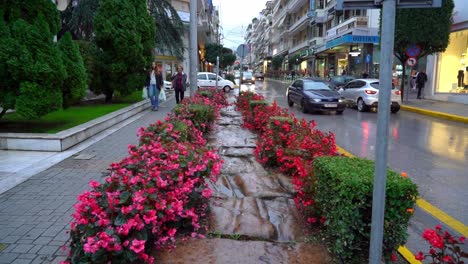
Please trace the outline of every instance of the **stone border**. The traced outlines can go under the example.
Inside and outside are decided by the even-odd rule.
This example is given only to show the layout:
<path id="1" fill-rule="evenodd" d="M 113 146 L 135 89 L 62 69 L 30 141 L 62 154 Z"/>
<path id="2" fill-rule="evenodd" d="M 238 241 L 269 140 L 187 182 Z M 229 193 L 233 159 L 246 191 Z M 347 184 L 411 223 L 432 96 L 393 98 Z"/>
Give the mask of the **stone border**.
<path id="1" fill-rule="evenodd" d="M 141 112 L 150 107 L 150 103 L 149 100 L 145 100 L 113 112 L 75 127 L 65 130 L 55 134 L 35 133 L 0 133 L 0 150 L 17 150 L 40 151 L 52 151 L 59 152 L 64 151 L 81 142 L 99 133 L 104 130 L 121 122 Z"/>

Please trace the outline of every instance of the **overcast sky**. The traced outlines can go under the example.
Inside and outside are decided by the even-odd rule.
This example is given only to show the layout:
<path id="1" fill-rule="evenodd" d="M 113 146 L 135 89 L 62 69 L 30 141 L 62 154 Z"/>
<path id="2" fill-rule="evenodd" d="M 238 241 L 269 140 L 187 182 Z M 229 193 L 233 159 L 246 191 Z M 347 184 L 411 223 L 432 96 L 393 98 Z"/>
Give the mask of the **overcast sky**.
<path id="1" fill-rule="evenodd" d="M 244 43 L 243 35 L 247 27 L 251 22 L 253 18 L 258 16 L 258 15 L 265 7 L 266 0 L 213 0 L 213 5 L 219 7 L 220 13 L 220 18 L 222 29 L 222 33 L 225 38 L 221 40 L 224 46 L 236 50 L 239 45 Z"/>

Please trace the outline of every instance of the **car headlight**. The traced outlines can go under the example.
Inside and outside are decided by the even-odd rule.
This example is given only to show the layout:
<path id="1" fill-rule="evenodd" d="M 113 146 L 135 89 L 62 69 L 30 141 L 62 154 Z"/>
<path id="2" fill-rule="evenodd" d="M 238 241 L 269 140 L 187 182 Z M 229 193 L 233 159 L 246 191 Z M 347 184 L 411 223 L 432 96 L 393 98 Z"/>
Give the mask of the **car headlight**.
<path id="1" fill-rule="evenodd" d="M 314 102 L 320 102 L 323 100 L 315 98 L 311 100 Z"/>
<path id="2" fill-rule="evenodd" d="M 245 76 L 244 78 L 243 76 L 243 80 L 246 80 Z"/>
<path id="3" fill-rule="evenodd" d="M 345 99 L 341 98 L 337 101 L 342 102 L 344 102 L 344 100 Z"/>

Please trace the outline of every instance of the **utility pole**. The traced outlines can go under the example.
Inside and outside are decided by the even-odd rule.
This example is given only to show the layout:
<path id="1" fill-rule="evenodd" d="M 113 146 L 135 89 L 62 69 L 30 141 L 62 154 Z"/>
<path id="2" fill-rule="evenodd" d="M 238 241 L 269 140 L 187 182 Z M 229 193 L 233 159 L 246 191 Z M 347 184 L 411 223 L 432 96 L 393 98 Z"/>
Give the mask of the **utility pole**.
<path id="1" fill-rule="evenodd" d="M 197 83 L 198 61 L 198 57 L 197 24 L 198 20 L 197 15 L 197 0 L 190 0 L 190 43 L 189 47 L 190 69 L 190 74 L 189 78 L 190 88 L 190 96 L 193 97 L 197 89 Z"/>

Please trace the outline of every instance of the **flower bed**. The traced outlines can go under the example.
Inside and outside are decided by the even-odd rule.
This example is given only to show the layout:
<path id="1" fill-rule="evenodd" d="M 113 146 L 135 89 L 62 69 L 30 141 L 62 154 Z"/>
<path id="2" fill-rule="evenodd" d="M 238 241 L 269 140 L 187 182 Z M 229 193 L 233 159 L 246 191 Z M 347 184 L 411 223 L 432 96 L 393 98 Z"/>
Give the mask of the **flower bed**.
<path id="1" fill-rule="evenodd" d="M 208 132 L 221 107 L 226 104 L 223 93 L 212 89 L 185 100 L 173 113 L 169 114 L 164 123 L 159 121 L 139 131 L 140 142 L 139 146 L 129 146 L 129 155 L 120 162 L 110 165 L 110 174 L 103 183 L 90 182 L 91 189 L 78 196 L 79 201 L 75 206 L 76 211 L 73 215 L 74 220 L 71 225 L 71 240 L 69 257 L 65 263 L 154 263 L 154 258 L 150 253 L 155 249 L 174 245 L 176 237 L 204 237 L 199 233 L 201 226 L 201 218 L 205 216 L 207 200 L 211 195 L 211 190 L 207 187 L 206 178 L 215 181 L 220 172 L 222 161 L 215 150 L 206 147 L 202 132 Z"/>
<path id="2" fill-rule="evenodd" d="M 292 177 L 292 181 L 296 191 L 294 199 L 297 208 L 302 211 L 305 218 L 309 223 L 321 223 L 325 232 L 333 241 L 330 250 L 338 256 L 346 263 L 361 263 L 368 255 L 368 245 L 371 216 L 372 194 L 373 162 L 360 159 L 351 159 L 338 155 L 334 135 L 330 133 L 324 133 L 317 129 L 314 121 L 299 120 L 285 110 L 274 103 L 270 105 L 265 104 L 263 96 L 248 92 L 241 92 L 238 101 L 238 107 L 243 115 L 244 127 L 251 129 L 259 134 L 255 154 L 258 161 L 266 166 L 277 168 L 282 172 Z M 394 172 L 389 172 L 387 187 L 387 208 L 385 216 L 384 240 L 385 244 L 384 248 L 387 258 L 401 245 L 406 241 L 407 231 L 411 210 L 414 206 L 417 193 L 416 187 L 409 179 L 401 177 Z"/>

